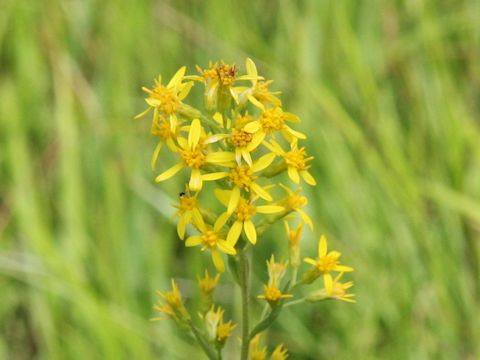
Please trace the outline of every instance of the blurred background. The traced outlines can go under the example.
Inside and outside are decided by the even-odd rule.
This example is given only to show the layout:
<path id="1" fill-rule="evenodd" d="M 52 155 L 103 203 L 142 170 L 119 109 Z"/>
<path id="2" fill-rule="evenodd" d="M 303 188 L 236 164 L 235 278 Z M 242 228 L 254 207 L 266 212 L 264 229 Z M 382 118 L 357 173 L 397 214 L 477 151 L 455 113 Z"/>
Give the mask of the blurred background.
<path id="1" fill-rule="evenodd" d="M 313 252 L 320 232 L 328 234 L 334 247 L 343 252 L 344 263 L 353 265 L 357 305 L 335 302 L 286 309 L 264 341 L 270 348 L 283 341 L 295 359 L 480 359 L 480 2 L 473 0 L 438 1 L 416 0 L 394 1 L 319 0 L 303 1 L 189 0 L 154 1 L 102 0 L 0 0 L 0 359 L 203 359 L 191 340 L 181 336 L 169 322 L 151 323 L 156 289 L 168 289 L 170 277 L 177 277 L 188 298 L 196 296 L 192 279 L 210 263 L 209 255 L 187 248 L 177 239 L 170 205 L 183 185 L 172 180 L 158 187 L 148 164 L 156 140 L 149 135 L 149 120 L 133 121 L 133 116 L 145 108 L 141 86 L 150 86 L 159 72 L 168 78 L 184 63 L 193 74 L 195 63 L 205 67 L 209 60 L 223 59 L 243 67 L 245 57 L 254 58 L 262 74 L 275 80 L 273 89 L 283 91 L 284 108 L 300 115 L 304 121 L 297 129 L 309 134 L 307 148 L 315 157 L 312 170 L 319 186 L 306 189 L 311 201 L 308 209 L 316 224 L 316 233 L 306 232 L 303 242 L 305 254 Z M 254 249 L 259 264 L 253 274 L 264 280 L 264 261 L 270 253 L 285 247 L 281 225 L 266 234 L 271 238 Z M 230 314 L 238 312 L 238 297 L 225 278 L 218 297 Z"/>

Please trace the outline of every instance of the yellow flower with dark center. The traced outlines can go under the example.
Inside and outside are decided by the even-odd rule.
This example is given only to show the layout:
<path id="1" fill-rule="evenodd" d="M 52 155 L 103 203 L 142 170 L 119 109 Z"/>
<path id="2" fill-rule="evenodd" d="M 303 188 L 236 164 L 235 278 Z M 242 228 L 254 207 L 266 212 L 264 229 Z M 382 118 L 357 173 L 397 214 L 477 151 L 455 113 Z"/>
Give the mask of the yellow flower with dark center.
<path id="1" fill-rule="evenodd" d="M 178 210 L 177 215 L 179 216 L 179 220 L 177 224 L 177 232 L 179 237 L 183 240 L 185 235 L 186 226 L 191 223 L 198 227 L 198 226 L 202 226 L 203 222 L 204 222 L 201 213 L 198 200 L 196 195 L 191 196 L 187 188 L 187 192 L 182 192 L 179 196 L 179 203 L 174 205 Z"/>
<path id="2" fill-rule="evenodd" d="M 186 107 L 182 102 L 188 95 L 193 85 L 193 82 L 182 82 L 185 77 L 186 66 L 184 66 L 178 70 L 168 83 L 169 84 L 163 86 L 161 76 L 155 79 L 154 85 L 152 89 L 142 87 L 142 90 L 146 92 L 149 96 L 145 100 L 149 107 L 143 112 L 137 115 L 135 118 L 140 118 L 147 114 L 152 109 L 153 109 L 168 117 L 173 130 L 174 129 L 178 120 L 176 114 Z M 154 111 L 154 120 L 155 120 L 157 113 Z"/>
<path id="3" fill-rule="evenodd" d="M 266 109 L 262 112 L 259 119 L 249 123 L 245 126 L 244 130 L 252 134 L 258 132 L 261 134 L 262 138 L 275 132 L 280 131 L 287 141 L 291 142 L 295 139 L 306 139 L 305 135 L 289 127 L 286 123 L 287 121 L 292 122 L 300 122 L 299 118 L 295 115 L 284 111 L 279 107 L 273 107 L 275 108 Z"/>
<path id="4" fill-rule="evenodd" d="M 293 191 L 287 187 L 282 184 L 279 185 L 287 192 L 287 196 L 278 202 L 279 205 L 284 206 L 288 210 L 294 211 L 298 213 L 303 221 L 313 230 L 313 223 L 311 219 L 308 215 L 302 208 L 308 205 L 308 198 L 300 194 L 302 189 L 300 188 L 295 191 Z"/>
<path id="5" fill-rule="evenodd" d="M 327 239 L 323 234 L 320 238 L 318 248 L 318 259 L 305 258 L 304 261 L 314 266 L 316 271 L 323 276 L 325 286 L 327 293 L 331 293 L 333 290 L 333 279 L 330 273 L 334 271 L 339 272 L 350 272 L 355 270 L 349 266 L 339 265 L 339 260 L 341 253 L 337 251 L 333 251 L 327 252 Z"/>
<path id="6" fill-rule="evenodd" d="M 270 358 L 270 360 L 286 360 L 288 357 L 288 352 L 286 348 L 285 348 L 283 344 L 278 344 L 280 345 L 276 346 Z"/>
<path id="7" fill-rule="evenodd" d="M 248 240 L 253 244 L 255 244 L 257 240 L 257 234 L 255 226 L 252 220 L 253 216 L 258 213 L 263 214 L 273 214 L 278 213 L 284 210 L 283 207 L 276 205 L 263 205 L 255 206 L 256 196 L 252 200 L 248 200 L 241 197 L 240 198 L 237 205 L 233 212 L 235 220 L 230 229 L 227 236 L 227 240 L 230 244 L 235 245 L 243 230 Z M 214 194 L 224 206 L 228 207 L 232 191 L 228 190 L 223 190 L 217 189 Z M 228 211 L 220 216 L 230 217 Z"/>
<path id="8" fill-rule="evenodd" d="M 218 272 L 224 272 L 225 268 L 221 253 L 222 252 L 231 255 L 235 255 L 236 251 L 234 247 L 224 239 L 224 237 L 221 232 L 222 227 L 224 226 L 226 221 L 225 217 L 219 217 L 212 228 L 205 224 L 199 227 L 200 235 L 189 237 L 185 243 L 187 247 L 202 245 L 202 251 L 208 249 L 211 253 L 213 262 Z"/>
<path id="9" fill-rule="evenodd" d="M 172 290 L 164 293 L 157 291 L 158 295 L 162 298 L 165 303 L 163 304 L 158 304 L 154 306 L 154 309 L 165 315 L 168 317 L 173 318 L 177 320 L 184 321 L 188 320 L 190 317 L 185 307 L 182 299 L 181 294 L 175 281 L 173 279 L 171 280 Z M 157 317 L 152 320 L 161 320 L 166 318 L 161 317 Z"/>
<path id="10" fill-rule="evenodd" d="M 178 151 L 181 157 L 181 161 L 158 176 L 155 180 L 157 182 L 162 182 L 172 177 L 184 168 L 190 168 L 191 172 L 189 184 L 189 189 L 193 191 L 200 191 L 203 185 L 203 181 L 200 169 L 208 163 L 222 165 L 234 161 L 234 154 L 229 152 L 209 152 L 207 149 L 207 144 L 200 142 L 201 135 L 203 130 L 200 122 L 198 119 L 194 119 L 191 124 L 188 135 L 188 139 L 181 137 L 177 137 L 178 147 Z"/>

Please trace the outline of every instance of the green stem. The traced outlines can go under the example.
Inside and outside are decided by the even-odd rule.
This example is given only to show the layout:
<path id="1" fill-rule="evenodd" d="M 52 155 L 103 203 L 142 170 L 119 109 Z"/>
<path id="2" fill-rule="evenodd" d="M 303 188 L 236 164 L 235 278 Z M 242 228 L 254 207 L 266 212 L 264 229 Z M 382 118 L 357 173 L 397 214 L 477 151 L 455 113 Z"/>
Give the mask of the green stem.
<path id="1" fill-rule="evenodd" d="M 283 306 L 284 308 L 300 304 L 305 302 L 307 300 L 304 298 L 302 298 L 300 299 L 288 302 Z"/>
<path id="2" fill-rule="evenodd" d="M 241 360 L 247 360 L 248 356 L 250 339 L 249 336 L 249 286 L 248 282 L 249 276 L 249 269 L 248 260 L 244 249 L 239 250 L 239 276 L 241 292 L 242 302 L 242 333 L 241 356 Z"/>
<path id="3" fill-rule="evenodd" d="M 197 341 L 207 356 L 210 360 L 218 360 L 222 357 L 218 357 L 208 344 L 202 335 L 194 325 L 192 322 L 189 322 L 189 325 Z"/>

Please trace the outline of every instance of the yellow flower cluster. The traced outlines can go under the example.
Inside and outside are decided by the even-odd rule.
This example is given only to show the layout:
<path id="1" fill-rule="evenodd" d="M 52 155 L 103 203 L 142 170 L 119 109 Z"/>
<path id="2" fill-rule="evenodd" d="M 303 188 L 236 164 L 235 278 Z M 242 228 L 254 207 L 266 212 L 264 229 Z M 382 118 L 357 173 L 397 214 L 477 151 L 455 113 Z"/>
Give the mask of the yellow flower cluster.
<path id="1" fill-rule="evenodd" d="M 275 185 L 271 178 L 286 173 L 295 185 L 303 181 L 314 186 L 316 182 L 310 172 L 308 162 L 313 159 L 298 142 L 307 137 L 292 128 L 290 124 L 299 122 L 299 117 L 284 110 L 277 92 L 269 92 L 271 82 L 258 75 L 257 68 L 252 59 L 246 59 L 246 74 L 240 75 L 236 66 L 223 63 L 211 63 L 207 69 L 197 68 L 199 75 L 186 75 L 186 67 L 181 67 L 167 84 L 163 85 L 160 76 L 155 82 L 153 88 L 142 88 L 149 95 L 145 100 L 149 108 L 136 117 L 141 118 L 149 112 L 153 112 L 151 133 L 160 139 L 152 157 L 152 167 L 155 168 L 164 143 L 178 160 L 174 165 L 162 170 L 155 182 L 163 182 L 187 170 L 189 174 L 185 192 L 181 193 L 177 207 L 179 219 L 177 229 L 180 238 L 184 240 L 188 226 L 192 225 L 198 233 L 187 238 L 186 246 L 201 246 L 201 250 L 209 250 L 217 270 L 222 273 L 225 268 L 222 254 L 235 255 L 237 242 L 243 237 L 254 245 L 258 239 L 257 227 L 264 222 L 272 223 L 271 218 L 280 219 L 292 212 L 297 212 L 307 224 L 312 227 L 312 221 L 302 209 L 307 203 L 306 197 L 300 195 L 301 189 L 291 189 L 287 186 L 281 185 L 286 192 L 285 197 L 275 200 L 271 192 Z M 205 183 L 216 181 L 215 195 L 226 211 L 218 215 L 208 216 L 201 206 L 199 194 L 203 191 Z M 186 100 L 196 81 L 204 85 L 204 110 L 200 111 L 187 104 Z"/>
<path id="2" fill-rule="evenodd" d="M 136 117 L 139 119 L 152 112 L 151 134 L 159 139 L 151 159 L 151 167 L 156 171 L 159 162 L 161 169 L 154 181 L 161 183 L 175 177 L 180 179 L 182 188 L 176 204 L 177 234 L 187 247 L 197 247 L 210 253 L 217 274 L 213 277 L 206 271 L 204 277 L 198 277 L 200 300 L 198 310 L 202 322 L 199 328 L 185 306 L 177 284 L 172 279 L 172 291 L 160 294 L 161 302 L 153 308 L 168 318 L 172 318 L 195 337 L 209 359 L 221 359 L 221 351 L 236 326 L 232 321 L 224 321 L 224 310 L 214 303 L 214 292 L 225 269 L 225 256 L 230 256 L 229 266 L 242 294 L 242 340 L 241 359 L 267 359 L 267 349 L 259 346 L 261 332 L 270 326 L 284 306 L 334 299 L 355 303 L 354 295 L 347 292 L 354 282 L 340 282 L 344 273 L 354 271 L 351 267 L 340 264 L 340 251 L 328 251 L 326 236 L 320 238 L 317 258 L 305 258 L 304 262 L 312 266 L 296 279 L 302 265 L 300 247 L 304 224 L 313 230 L 313 221 L 304 210 L 309 201 L 302 193 L 301 182 L 313 187 L 317 184 L 310 171 L 312 158 L 301 143 L 307 136 L 291 127 L 300 121 L 299 117 L 284 110 L 278 92 L 269 91 L 272 81 L 259 76 L 255 62 L 246 58 L 244 75 L 235 65 L 220 62 L 210 63 L 206 69 L 197 66 L 198 75 L 186 75 L 186 67 L 180 68 L 166 85 L 159 76 L 152 88 L 144 88 L 148 108 Z M 267 262 L 268 280 L 263 286 L 263 292 L 256 297 L 267 302 L 264 312 L 256 326 L 250 329 L 248 323 L 250 294 L 248 276 L 250 271 L 247 249 L 255 246 L 268 226 L 284 221 L 289 252 L 288 261 L 276 261 L 273 253 Z M 186 102 L 196 83 L 203 84 L 204 109 L 197 109 Z M 324 287 L 299 298 L 298 287 L 313 282 L 322 277 Z M 271 354 L 270 359 L 280 360 L 288 358 L 287 350 L 279 344 Z M 164 145 L 176 161 L 167 166 L 172 156 L 159 159 Z M 212 199 L 217 203 L 218 212 L 212 212 Z"/>

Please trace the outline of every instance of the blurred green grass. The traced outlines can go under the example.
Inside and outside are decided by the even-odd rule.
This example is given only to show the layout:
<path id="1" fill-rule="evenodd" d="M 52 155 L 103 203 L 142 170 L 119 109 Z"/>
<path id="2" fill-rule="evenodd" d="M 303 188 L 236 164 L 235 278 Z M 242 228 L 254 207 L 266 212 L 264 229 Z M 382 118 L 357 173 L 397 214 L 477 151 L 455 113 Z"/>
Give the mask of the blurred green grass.
<path id="1" fill-rule="evenodd" d="M 301 130 L 310 134 L 308 146 L 316 158 L 313 170 L 319 184 L 315 189 L 306 189 L 311 199 L 309 209 L 317 225 L 316 234 L 306 234 L 305 252 L 313 250 L 319 233 L 326 232 L 344 253 L 345 262 L 354 265 L 358 305 L 330 303 L 285 312 L 267 339 L 271 345 L 283 340 L 295 359 L 474 359 L 480 357 L 480 24 L 478 0 L 443 1 L 410 0 L 406 1 L 242 1 L 238 0 L 184 1 L 54 1 L 2 0 L 0 6 L 0 359 L 184 359 L 199 351 L 167 323 L 149 323 L 156 290 L 167 287 L 170 277 L 191 278 L 206 260 L 177 240 L 168 205 L 182 184 L 170 182 L 161 187 L 153 185 L 148 159 L 155 143 L 148 135 L 148 123 L 131 120 L 144 107 L 140 85 L 148 85 L 159 72 L 168 77 L 183 63 L 190 67 L 220 58 L 242 64 L 246 55 L 255 59 L 264 74 L 276 80 L 274 89 L 282 89 L 285 108 L 302 116 Z M 280 226 L 269 233 L 272 238 L 256 248 L 256 257 L 261 264 L 276 245 L 273 241 L 283 231 Z M 236 294 L 228 287 L 221 289 L 221 300 L 237 306 Z M 183 279 L 184 289 L 192 285 Z"/>

